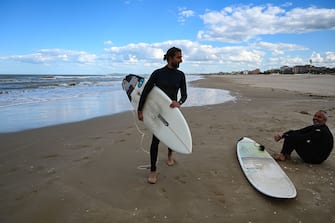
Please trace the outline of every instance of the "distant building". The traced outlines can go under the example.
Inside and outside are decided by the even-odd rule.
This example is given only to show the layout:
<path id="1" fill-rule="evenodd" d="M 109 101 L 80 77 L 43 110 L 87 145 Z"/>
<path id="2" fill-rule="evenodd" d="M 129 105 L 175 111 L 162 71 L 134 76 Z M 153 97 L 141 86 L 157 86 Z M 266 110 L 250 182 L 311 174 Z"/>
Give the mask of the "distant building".
<path id="1" fill-rule="evenodd" d="M 280 69 L 272 69 L 264 71 L 264 74 L 273 74 L 277 73 L 284 74 L 307 74 L 305 73 L 314 74 L 335 74 L 335 68 L 321 67 L 317 67 L 310 64 L 308 65 L 297 65 L 293 67 L 285 66 L 280 67 Z"/>
<path id="2" fill-rule="evenodd" d="M 252 71 L 249 71 L 249 74 L 260 74 L 260 69 L 256 69 Z"/>
<path id="3" fill-rule="evenodd" d="M 298 74 L 309 73 L 310 69 L 310 65 L 298 65 L 293 67 L 293 72 L 294 74 Z"/>
<path id="4" fill-rule="evenodd" d="M 283 74 L 292 74 L 293 73 L 293 69 L 291 67 L 287 66 L 282 66 L 280 69 L 280 73 Z"/>

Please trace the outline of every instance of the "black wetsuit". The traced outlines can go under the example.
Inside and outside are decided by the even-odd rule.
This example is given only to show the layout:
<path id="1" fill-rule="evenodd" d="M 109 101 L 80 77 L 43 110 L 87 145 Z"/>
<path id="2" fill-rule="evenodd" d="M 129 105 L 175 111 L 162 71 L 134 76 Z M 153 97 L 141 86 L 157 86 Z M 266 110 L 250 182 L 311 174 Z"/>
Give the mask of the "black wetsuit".
<path id="1" fill-rule="evenodd" d="M 171 69 L 166 66 L 165 67 L 155 70 L 150 77 L 145 86 L 142 92 L 138 107 L 138 111 L 142 111 L 145 104 L 146 99 L 152 88 L 155 86 L 159 87 L 162 90 L 169 96 L 171 100 L 177 101 L 177 99 L 179 88 L 181 93 L 181 97 L 178 102 L 181 104 L 185 102 L 187 97 L 187 93 L 185 75 L 182 71 L 175 69 Z M 154 134 L 153 136 L 150 150 L 151 164 L 151 171 L 156 171 L 156 163 L 157 161 L 159 140 Z M 169 149 L 171 152 L 170 148 Z"/>
<path id="2" fill-rule="evenodd" d="M 329 129 L 326 125 L 312 125 L 298 130 L 291 130 L 283 134 L 284 140 L 283 148 L 281 153 L 285 155 L 290 155 L 294 149 L 305 163 L 319 164 L 326 160 L 330 154 L 333 148 L 333 136 Z"/>

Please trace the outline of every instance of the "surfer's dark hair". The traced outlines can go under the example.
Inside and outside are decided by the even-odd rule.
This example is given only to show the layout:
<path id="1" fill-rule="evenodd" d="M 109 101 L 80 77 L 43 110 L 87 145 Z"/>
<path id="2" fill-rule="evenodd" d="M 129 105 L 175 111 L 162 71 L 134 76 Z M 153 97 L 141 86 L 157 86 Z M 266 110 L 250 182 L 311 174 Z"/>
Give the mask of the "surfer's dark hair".
<path id="1" fill-rule="evenodd" d="M 173 57 L 175 56 L 177 52 L 181 52 L 181 49 L 176 47 L 171 47 L 173 48 L 170 48 L 164 56 L 163 60 L 167 60 L 167 62 L 169 57 Z"/>

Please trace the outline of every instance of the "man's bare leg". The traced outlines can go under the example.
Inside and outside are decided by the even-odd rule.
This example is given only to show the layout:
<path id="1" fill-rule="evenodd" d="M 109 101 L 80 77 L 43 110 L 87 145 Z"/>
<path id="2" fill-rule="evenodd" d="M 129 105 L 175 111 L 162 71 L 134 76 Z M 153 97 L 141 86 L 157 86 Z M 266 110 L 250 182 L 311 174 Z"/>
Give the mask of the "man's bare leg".
<path id="1" fill-rule="evenodd" d="M 168 156 L 167 165 L 169 166 L 173 166 L 175 162 L 172 156 L 173 153 L 170 149 L 168 152 Z"/>

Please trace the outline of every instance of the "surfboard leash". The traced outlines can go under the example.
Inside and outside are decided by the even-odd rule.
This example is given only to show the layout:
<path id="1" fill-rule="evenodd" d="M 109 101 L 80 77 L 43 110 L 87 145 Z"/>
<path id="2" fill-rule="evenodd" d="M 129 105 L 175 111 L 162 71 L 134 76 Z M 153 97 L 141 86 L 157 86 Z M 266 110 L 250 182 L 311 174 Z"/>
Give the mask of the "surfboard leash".
<path id="1" fill-rule="evenodd" d="M 133 110 L 133 114 L 134 124 L 135 125 L 138 132 L 141 136 L 140 145 L 138 148 L 142 150 L 142 151 L 150 156 L 150 152 L 148 150 L 144 149 L 143 144 L 144 139 L 145 135 L 145 133 L 141 131 L 141 130 L 137 123 L 137 119 L 135 110 Z M 150 169 L 150 164 L 142 164 L 144 165 L 139 165 L 137 168 L 137 169 L 142 170 L 146 170 Z M 159 156 L 157 159 L 157 165 L 159 161 Z"/>
<path id="2" fill-rule="evenodd" d="M 136 127 L 137 131 L 141 136 L 141 140 L 140 145 L 138 148 L 142 150 L 142 152 L 143 152 L 149 155 L 150 158 L 150 152 L 148 150 L 144 149 L 143 144 L 145 133 L 141 131 L 140 127 L 138 125 L 136 119 L 137 121 L 136 113 L 133 109 L 133 113 L 134 123 Z M 150 164 L 142 164 L 144 165 L 139 165 L 137 168 L 137 169 L 142 170 L 150 170 Z M 159 162 L 159 157 L 157 157 L 157 159 L 156 166 Z"/>
<path id="3" fill-rule="evenodd" d="M 136 119 L 137 121 L 136 116 L 134 109 L 132 113 L 133 114 L 134 124 L 135 125 L 138 132 L 141 136 L 140 144 L 139 149 L 140 149 L 144 152 L 148 154 L 150 154 L 149 151 L 145 150 L 143 147 L 143 143 L 145 135 L 145 133 L 141 131 L 139 126 L 138 125 Z"/>

